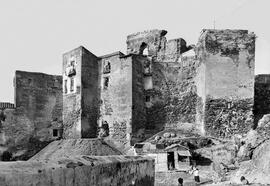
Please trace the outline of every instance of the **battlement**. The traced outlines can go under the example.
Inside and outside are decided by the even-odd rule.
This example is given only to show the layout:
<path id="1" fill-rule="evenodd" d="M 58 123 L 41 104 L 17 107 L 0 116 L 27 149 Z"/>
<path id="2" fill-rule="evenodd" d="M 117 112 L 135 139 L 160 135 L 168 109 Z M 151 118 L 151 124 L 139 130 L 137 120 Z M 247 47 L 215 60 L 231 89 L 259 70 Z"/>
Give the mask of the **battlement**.
<path id="1" fill-rule="evenodd" d="M 6 102 L 0 102 L 0 110 L 9 109 L 14 109 L 15 107 L 16 106 L 12 103 Z"/>

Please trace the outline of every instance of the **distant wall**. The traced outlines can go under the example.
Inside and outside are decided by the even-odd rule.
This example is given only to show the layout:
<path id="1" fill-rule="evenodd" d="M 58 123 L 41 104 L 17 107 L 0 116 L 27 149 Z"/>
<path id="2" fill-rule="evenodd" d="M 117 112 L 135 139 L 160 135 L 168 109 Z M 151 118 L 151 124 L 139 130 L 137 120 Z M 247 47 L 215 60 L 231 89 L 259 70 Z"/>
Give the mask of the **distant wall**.
<path id="1" fill-rule="evenodd" d="M 16 108 L 12 109 L 5 109 L 6 120 L 3 124 L 1 143 L 5 145 L 13 151 L 16 151 L 17 146 L 21 150 L 31 151 L 29 155 L 43 148 L 46 143 L 55 139 L 61 137 L 62 119 L 62 106 L 63 102 L 62 97 L 62 76 L 49 75 L 40 73 L 16 71 L 14 84 L 15 92 L 15 102 Z M 58 130 L 57 136 L 53 136 L 53 128 Z"/>
<path id="2" fill-rule="evenodd" d="M 36 162 L 34 161 L 20 162 L 0 163 L 0 185 L 11 186 L 26 186 L 30 185 L 51 186 L 55 185 L 68 186 L 81 186 L 90 185 L 115 186 L 119 185 L 128 186 L 130 185 L 141 186 L 145 185 L 150 186 L 154 186 L 155 169 L 154 160 L 140 157 L 116 156 L 107 156 L 103 157 L 97 156 L 80 156 L 78 157 L 57 159 L 49 162 Z"/>
<path id="3" fill-rule="evenodd" d="M 262 116 L 266 114 L 270 114 L 270 74 L 260 74 L 255 76 L 255 86 L 254 105 L 254 123 L 256 127 L 258 122 L 262 117 Z"/>
<path id="4" fill-rule="evenodd" d="M 234 134 L 242 134 L 248 131 L 253 124 L 253 118 L 254 88 L 254 69 L 255 47 L 255 35 L 245 30 L 204 30 L 199 40 L 198 46 L 199 55 L 198 57 L 205 66 L 205 90 L 206 94 L 205 111 L 205 129 L 208 135 L 223 137 L 229 137 Z"/>

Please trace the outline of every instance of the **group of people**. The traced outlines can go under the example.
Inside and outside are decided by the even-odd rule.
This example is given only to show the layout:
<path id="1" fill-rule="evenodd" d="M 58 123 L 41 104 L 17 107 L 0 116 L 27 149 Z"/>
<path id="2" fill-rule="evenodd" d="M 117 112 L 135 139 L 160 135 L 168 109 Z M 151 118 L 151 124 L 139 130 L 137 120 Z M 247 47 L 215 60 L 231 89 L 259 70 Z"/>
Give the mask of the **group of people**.
<path id="1" fill-rule="evenodd" d="M 199 169 L 194 165 L 192 165 L 189 171 L 188 170 L 189 174 L 193 174 L 194 176 L 194 180 L 196 185 L 200 185 Z M 243 186 L 244 185 L 249 185 L 249 183 L 247 179 L 243 176 L 241 176 L 240 180 Z M 184 182 L 183 178 L 178 178 L 178 186 L 183 186 L 183 180 Z"/>

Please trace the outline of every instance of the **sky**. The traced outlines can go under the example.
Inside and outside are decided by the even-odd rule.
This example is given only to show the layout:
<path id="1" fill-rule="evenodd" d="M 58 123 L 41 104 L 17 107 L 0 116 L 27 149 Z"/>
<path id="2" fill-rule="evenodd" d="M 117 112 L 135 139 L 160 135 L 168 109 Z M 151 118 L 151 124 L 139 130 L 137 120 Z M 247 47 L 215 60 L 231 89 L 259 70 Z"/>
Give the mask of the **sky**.
<path id="1" fill-rule="evenodd" d="M 50 74 L 61 74 L 62 62 L 62 54 L 75 48 L 82 45 L 94 54 L 99 56 L 117 51 L 126 52 L 126 35 L 141 31 L 153 29 L 163 29 L 168 30 L 167 39 L 183 37 L 187 42 L 187 44 L 196 44 L 202 29 L 207 28 L 226 29 L 247 29 L 253 32 L 257 35 L 256 45 L 255 70 L 255 74 L 270 73 L 270 28 L 269 24 L 270 12 L 270 0 L 132 0 L 22 0 L 0 0 L 0 63 L 1 67 L 0 80 L 0 102 L 14 102 L 14 97 L 13 78 L 16 70 L 36 72 L 42 72 Z"/>

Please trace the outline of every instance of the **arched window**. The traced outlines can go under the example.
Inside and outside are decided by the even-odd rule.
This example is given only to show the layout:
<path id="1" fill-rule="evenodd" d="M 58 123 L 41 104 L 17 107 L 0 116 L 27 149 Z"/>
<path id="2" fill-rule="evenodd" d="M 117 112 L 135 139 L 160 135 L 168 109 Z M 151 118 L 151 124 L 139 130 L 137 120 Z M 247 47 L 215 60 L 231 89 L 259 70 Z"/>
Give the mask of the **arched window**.
<path id="1" fill-rule="evenodd" d="M 147 57 L 148 53 L 148 48 L 146 43 L 144 42 L 143 42 L 140 47 L 140 49 L 139 54 L 146 55 Z"/>

